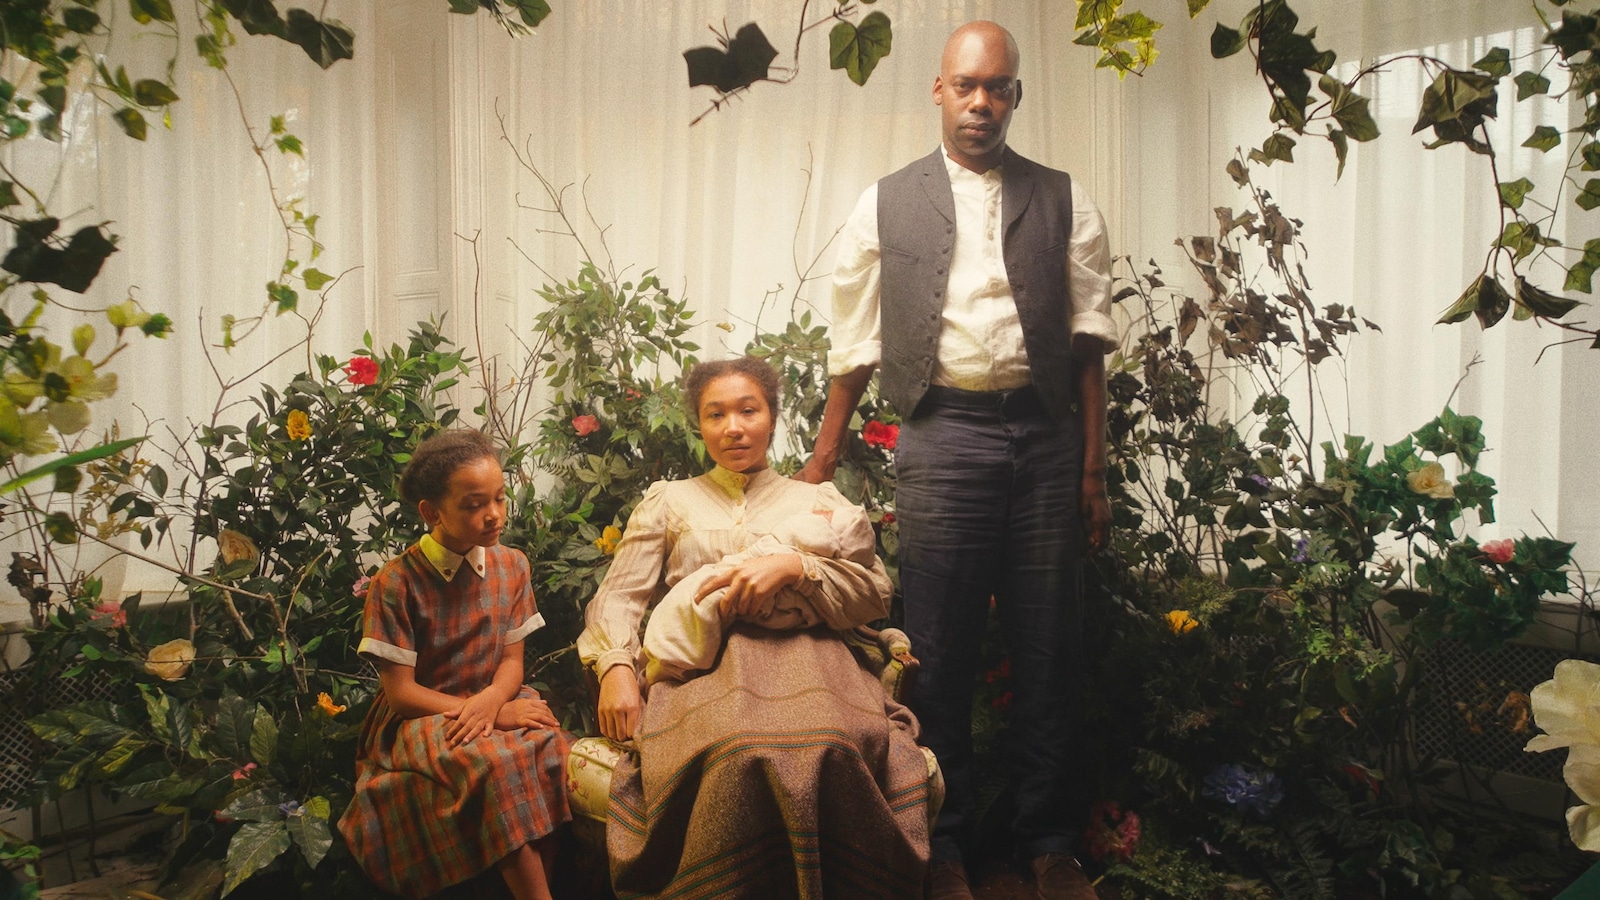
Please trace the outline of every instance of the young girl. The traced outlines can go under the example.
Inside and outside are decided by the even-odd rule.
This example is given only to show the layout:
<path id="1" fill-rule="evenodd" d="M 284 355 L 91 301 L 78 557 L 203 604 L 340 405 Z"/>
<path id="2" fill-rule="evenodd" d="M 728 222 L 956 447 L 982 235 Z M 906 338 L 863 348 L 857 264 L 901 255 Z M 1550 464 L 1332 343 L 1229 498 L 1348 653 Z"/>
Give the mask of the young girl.
<path id="1" fill-rule="evenodd" d="M 366 873 L 385 890 L 410 897 L 429 896 L 495 866 L 518 900 L 550 897 L 547 881 L 554 845 L 551 832 L 571 818 L 562 780 L 568 744 L 548 706 L 523 681 L 523 638 L 544 624 L 536 609 L 525 555 L 497 544 L 507 512 L 503 474 L 493 442 L 477 431 L 448 430 L 420 443 L 401 477 L 401 496 L 416 507 L 431 531 L 380 571 L 369 587 L 359 653 L 378 667 L 382 690 L 366 719 L 358 753 L 355 796 L 339 827 Z"/>

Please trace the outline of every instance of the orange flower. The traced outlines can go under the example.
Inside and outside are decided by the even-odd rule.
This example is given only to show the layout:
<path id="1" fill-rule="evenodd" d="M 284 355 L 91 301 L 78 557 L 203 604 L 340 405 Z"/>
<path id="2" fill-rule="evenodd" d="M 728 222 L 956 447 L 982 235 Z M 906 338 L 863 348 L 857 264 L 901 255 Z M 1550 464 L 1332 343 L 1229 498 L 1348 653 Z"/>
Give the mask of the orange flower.
<path id="1" fill-rule="evenodd" d="M 319 709 L 331 718 L 346 711 L 348 707 L 345 705 L 339 705 L 335 704 L 330 695 L 324 691 L 318 694 L 317 707 Z"/>
<path id="2" fill-rule="evenodd" d="M 572 418 L 571 423 L 576 434 L 580 437 L 587 436 L 599 430 L 599 423 L 597 417 L 593 415 L 580 415 Z"/>
<path id="3" fill-rule="evenodd" d="M 601 537 L 596 539 L 593 543 L 602 552 L 609 555 L 615 552 L 622 535 L 621 530 L 613 525 L 608 525 L 603 529 Z"/>
<path id="4" fill-rule="evenodd" d="M 286 421 L 286 429 L 288 436 L 291 440 L 300 441 L 309 438 L 313 434 L 308 415 L 302 410 L 294 409 L 289 411 Z"/>
<path id="5" fill-rule="evenodd" d="M 1175 609 L 1166 614 L 1167 623 L 1174 634 L 1184 634 L 1198 627 L 1199 623 L 1185 610 Z"/>

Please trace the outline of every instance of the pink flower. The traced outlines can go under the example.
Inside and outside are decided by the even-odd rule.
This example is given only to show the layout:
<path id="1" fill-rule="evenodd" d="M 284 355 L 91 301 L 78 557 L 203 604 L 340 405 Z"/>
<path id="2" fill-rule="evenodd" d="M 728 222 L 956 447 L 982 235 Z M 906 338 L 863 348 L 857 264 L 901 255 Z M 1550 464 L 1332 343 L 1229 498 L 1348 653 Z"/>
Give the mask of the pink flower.
<path id="1" fill-rule="evenodd" d="M 94 608 L 91 618 L 92 622 L 111 628 L 120 628 L 125 626 L 127 622 L 127 614 L 120 604 L 114 601 L 103 601 Z"/>
<path id="2" fill-rule="evenodd" d="M 579 437 L 587 436 L 599 430 L 600 425 L 596 416 L 587 414 L 573 417 L 571 421 L 573 429 Z"/>
<path id="3" fill-rule="evenodd" d="M 256 762 L 249 762 L 240 768 L 235 770 L 231 776 L 233 780 L 244 780 L 250 778 L 251 774 L 257 767 Z"/>
<path id="4" fill-rule="evenodd" d="M 1514 542 L 1508 538 L 1484 543 L 1480 548 L 1488 559 L 1495 564 L 1503 565 L 1509 563 L 1514 555 Z"/>
<path id="5" fill-rule="evenodd" d="M 352 593 L 358 597 L 365 597 L 368 587 L 372 579 L 369 575 L 363 574 L 355 582 L 352 589 Z"/>
<path id="6" fill-rule="evenodd" d="M 891 451 L 896 448 L 898 439 L 899 425 L 886 424 L 876 420 L 866 422 L 862 430 L 863 439 L 869 446 L 878 447 Z"/>
<path id="7" fill-rule="evenodd" d="M 379 369 L 377 362 L 370 357 L 356 356 L 351 359 L 344 368 L 350 383 L 354 385 L 371 385 L 375 383 L 378 377 Z"/>

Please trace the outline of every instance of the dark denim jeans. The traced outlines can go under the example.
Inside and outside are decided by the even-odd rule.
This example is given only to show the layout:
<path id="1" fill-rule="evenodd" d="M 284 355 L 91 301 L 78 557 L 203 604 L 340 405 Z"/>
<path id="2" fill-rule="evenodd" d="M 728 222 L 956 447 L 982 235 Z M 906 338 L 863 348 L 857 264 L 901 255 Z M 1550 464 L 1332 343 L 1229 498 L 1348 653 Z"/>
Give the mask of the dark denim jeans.
<path id="1" fill-rule="evenodd" d="M 936 861 L 958 859 L 972 825 L 971 707 L 982 639 L 992 596 L 1010 657 L 1014 693 L 1008 754 L 1016 802 L 1014 830 L 1028 856 L 1071 851 L 1081 825 L 1082 791 L 1079 754 L 1082 652 L 1081 562 L 1083 538 L 1078 506 L 1083 458 L 1081 421 L 1075 415 L 1058 424 L 1045 415 L 1032 391 L 986 393 L 935 389 L 900 431 L 896 459 L 901 574 L 906 628 L 922 667 L 910 705 L 922 724 L 924 742 L 937 754 L 947 785 L 947 797 L 934 831 L 932 853 Z"/>

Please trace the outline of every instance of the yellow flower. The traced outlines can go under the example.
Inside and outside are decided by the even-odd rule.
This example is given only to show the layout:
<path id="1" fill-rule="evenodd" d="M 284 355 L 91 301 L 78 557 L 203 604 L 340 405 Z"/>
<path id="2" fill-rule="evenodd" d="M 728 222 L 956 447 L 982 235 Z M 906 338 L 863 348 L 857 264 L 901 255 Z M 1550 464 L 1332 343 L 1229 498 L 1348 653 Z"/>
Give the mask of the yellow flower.
<path id="1" fill-rule="evenodd" d="M 1566 782 L 1582 804 L 1568 809 L 1566 815 L 1571 839 L 1580 849 L 1592 852 L 1600 851 L 1600 714 L 1600 665 L 1569 658 L 1557 664 L 1553 679 L 1536 686 L 1531 693 L 1531 705 L 1536 725 L 1546 733 L 1532 738 L 1525 747 L 1526 751 L 1538 752 L 1565 747 L 1570 749 L 1563 771 Z"/>
<path id="2" fill-rule="evenodd" d="M 1166 619 L 1170 629 L 1176 634 L 1183 634 L 1196 628 L 1200 624 L 1185 610 L 1175 609 L 1167 613 Z"/>
<path id="3" fill-rule="evenodd" d="M 312 429 L 307 415 L 303 410 L 293 409 L 288 413 L 286 427 L 289 439 L 297 441 L 304 440 L 312 436 Z"/>
<path id="4" fill-rule="evenodd" d="M 317 707 L 331 718 L 347 710 L 348 706 L 335 704 L 329 694 L 324 691 L 318 694 Z"/>
<path id="5" fill-rule="evenodd" d="M 189 640 L 179 638 L 151 648 L 147 654 L 144 666 L 145 671 L 168 681 L 176 681 L 182 679 L 187 673 L 195 657 L 195 647 Z"/>
<path id="6" fill-rule="evenodd" d="M 245 559 L 253 563 L 260 559 L 260 551 L 251 538 L 231 529 L 223 529 L 218 536 L 219 555 L 223 564 L 227 566 Z"/>
<path id="7" fill-rule="evenodd" d="M 621 530 L 613 525 L 608 525 L 603 530 L 601 537 L 596 539 L 593 543 L 601 552 L 609 555 L 614 553 L 622 536 Z"/>
<path id="8" fill-rule="evenodd" d="M 1430 462 L 1407 475 L 1407 483 L 1411 490 L 1434 499 L 1451 499 L 1454 495 L 1453 487 L 1447 479 L 1443 466 L 1436 462 Z"/>

